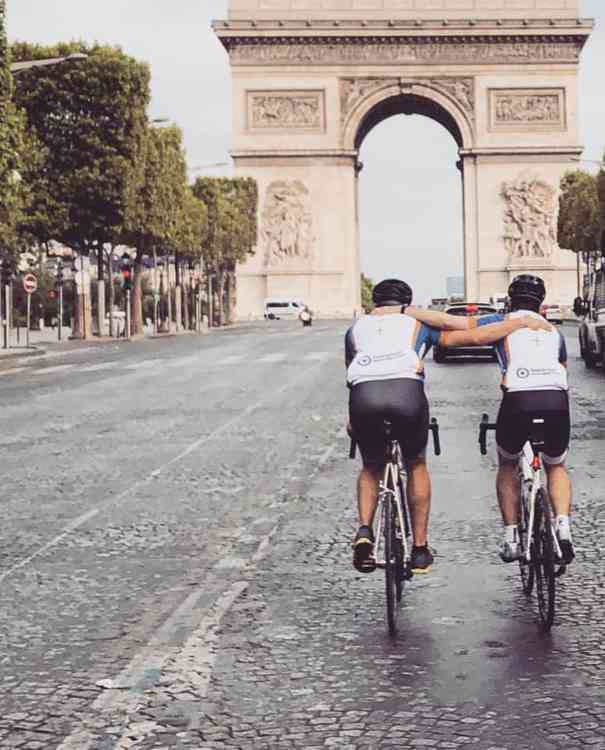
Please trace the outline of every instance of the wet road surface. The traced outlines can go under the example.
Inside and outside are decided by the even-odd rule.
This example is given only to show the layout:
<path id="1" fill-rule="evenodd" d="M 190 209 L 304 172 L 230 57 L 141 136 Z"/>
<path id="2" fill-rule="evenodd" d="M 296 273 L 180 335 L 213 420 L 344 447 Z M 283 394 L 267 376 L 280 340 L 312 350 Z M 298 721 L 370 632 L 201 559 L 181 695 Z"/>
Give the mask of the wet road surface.
<path id="1" fill-rule="evenodd" d="M 362 576 L 350 566 L 356 464 L 347 459 L 346 402 L 341 354 L 344 323 L 320 322 L 310 330 L 279 321 L 212 335 L 107 345 L 50 359 L 13 363 L 0 371 L 3 524 L 0 533 L 0 747 L 70 749 L 263 748 L 477 748 L 481 750 L 540 750 L 605 746 L 604 482 L 605 372 L 583 370 L 573 327 L 567 327 L 573 407 L 573 445 L 569 463 L 575 490 L 577 562 L 560 584 L 557 623 L 548 637 L 538 630 L 535 600 L 523 596 L 516 566 L 504 566 L 495 555 L 500 528 L 494 493 L 495 448 L 481 458 L 475 441 L 481 412 L 496 413 L 499 397 L 497 368 L 493 363 L 459 361 L 427 366 L 432 413 L 441 423 L 443 456 L 430 459 L 434 494 L 430 541 L 437 558 L 431 574 L 406 587 L 400 634 L 394 641 L 386 633 L 382 574 Z"/>

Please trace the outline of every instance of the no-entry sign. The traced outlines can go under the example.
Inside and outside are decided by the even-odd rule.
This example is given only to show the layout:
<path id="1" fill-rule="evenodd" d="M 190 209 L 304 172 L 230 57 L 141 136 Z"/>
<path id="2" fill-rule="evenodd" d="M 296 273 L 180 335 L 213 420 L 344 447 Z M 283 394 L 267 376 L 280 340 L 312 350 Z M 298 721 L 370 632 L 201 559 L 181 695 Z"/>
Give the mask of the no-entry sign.
<path id="1" fill-rule="evenodd" d="M 29 273 L 24 276 L 23 281 L 23 288 L 27 294 L 31 294 L 37 290 L 38 285 L 36 275 Z"/>

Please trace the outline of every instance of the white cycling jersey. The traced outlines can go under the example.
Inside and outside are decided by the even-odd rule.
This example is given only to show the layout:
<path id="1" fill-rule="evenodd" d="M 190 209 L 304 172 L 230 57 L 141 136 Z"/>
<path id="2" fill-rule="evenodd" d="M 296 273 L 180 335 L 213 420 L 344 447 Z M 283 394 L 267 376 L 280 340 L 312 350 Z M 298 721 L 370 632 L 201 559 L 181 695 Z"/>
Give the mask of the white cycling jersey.
<path id="1" fill-rule="evenodd" d="M 553 327 L 551 331 L 534 331 L 527 328 L 517 330 L 498 343 L 496 348 L 503 373 L 503 387 L 509 392 L 548 390 L 568 390 L 568 382 L 566 366 L 566 351 L 564 339 L 559 331 Z M 532 311 L 520 310 L 512 313 L 507 317 L 515 318 L 527 316 L 542 318 L 539 314 Z M 490 316 L 479 319 L 479 324 L 483 325 L 506 319 L 504 316 Z"/>
<path id="2" fill-rule="evenodd" d="M 403 314 L 390 314 L 386 315 L 364 315 L 348 331 L 346 337 L 346 349 L 347 381 L 350 387 L 364 382 L 402 378 L 407 378 L 423 381 L 424 373 L 422 359 L 439 338 L 439 331 L 417 321 L 410 316 Z"/>

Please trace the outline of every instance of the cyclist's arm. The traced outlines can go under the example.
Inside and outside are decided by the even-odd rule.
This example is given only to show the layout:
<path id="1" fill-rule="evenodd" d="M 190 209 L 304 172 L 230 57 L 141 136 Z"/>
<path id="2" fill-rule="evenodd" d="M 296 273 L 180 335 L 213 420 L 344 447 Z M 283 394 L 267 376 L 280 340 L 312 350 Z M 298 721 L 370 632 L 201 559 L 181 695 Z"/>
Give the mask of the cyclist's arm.
<path id="1" fill-rule="evenodd" d="M 471 326 L 474 319 L 463 316 L 455 316 L 439 311 L 422 309 L 412 306 L 408 306 L 405 310 L 406 314 L 414 318 L 420 322 L 442 331 L 466 330 Z"/>
<path id="2" fill-rule="evenodd" d="M 440 345 L 445 347 L 460 346 L 480 346 L 494 343 L 518 330 L 526 327 L 535 330 L 551 330 L 551 326 L 540 320 L 531 316 L 525 316 L 518 318 L 511 318 L 501 321 L 479 326 L 466 331 L 443 332 L 440 337 Z"/>

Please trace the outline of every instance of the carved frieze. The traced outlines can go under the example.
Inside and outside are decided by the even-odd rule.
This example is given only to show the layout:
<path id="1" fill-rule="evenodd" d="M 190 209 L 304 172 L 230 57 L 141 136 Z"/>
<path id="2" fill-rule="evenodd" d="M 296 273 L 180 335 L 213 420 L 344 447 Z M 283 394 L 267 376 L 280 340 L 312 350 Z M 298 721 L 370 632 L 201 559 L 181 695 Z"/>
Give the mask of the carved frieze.
<path id="1" fill-rule="evenodd" d="M 492 129 L 500 130 L 531 129 L 563 129 L 565 125 L 565 89 L 491 89 L 490 94 L 490 124 Z"/>
<path id="2" fill-rule="evenodd" d="M 578 62 L 583 40 L 574 38 L 547 37 L 493 37 L 489 38 L 465 37 L 337 37 L 313 39 L 302 37 L 265 37 L 261 38 L 233 37 L 224 41 L 230 53 L 232 65 L 278 65 L 405 64 L 501 64 L 533 62 L 573 63 Z"/>
<path id="3" fill-rule="evenodd" d="M 378 90 L 398 85 L 403 93 L 409 85 L 420 84 L 442 91 L 458 102 L 462 109 L 472 116 L 474 112 L 474 83 L 472 78 L 452 77 L 431 78 L 425 77 L 417 77 L 408 79 L 400 78 L 379 77 L 369 78 L 340 78 L 341 117 L 344 122 L 350 113 L 361 100 Z"/>
<path id="4" fill-rule="evenodd" d="M 324 110 L 324 93 L 320 91 L 248 91 L 247 96 L 248 126 L 249 130 L 275 130 L 279 129 L 296 130 L 323 131 L 325 125 Z"/>
<path id="5" fill-rule="evenodd" d="M 556 191 L 554 187 L 536 177 L 522 177 L 515 181 L 503 183 L 501 195 L 505 201 L 504 222 L 504 241 L 511 262 L 526 259 L 538 259 L 549 261 L 557 247 L 556 211 Z"/>
<path id="6" fill-rule="evenodd" d="M 286 268 L 293 265 L 297 266 L 309 262 L 312 256 L 314 236 L 310 194 L 308 189 L 300 180 L 279 180 L 270 183 L 266 192 L 261 218 L 260 234 L 267 267 L 275 267 Z"/>

